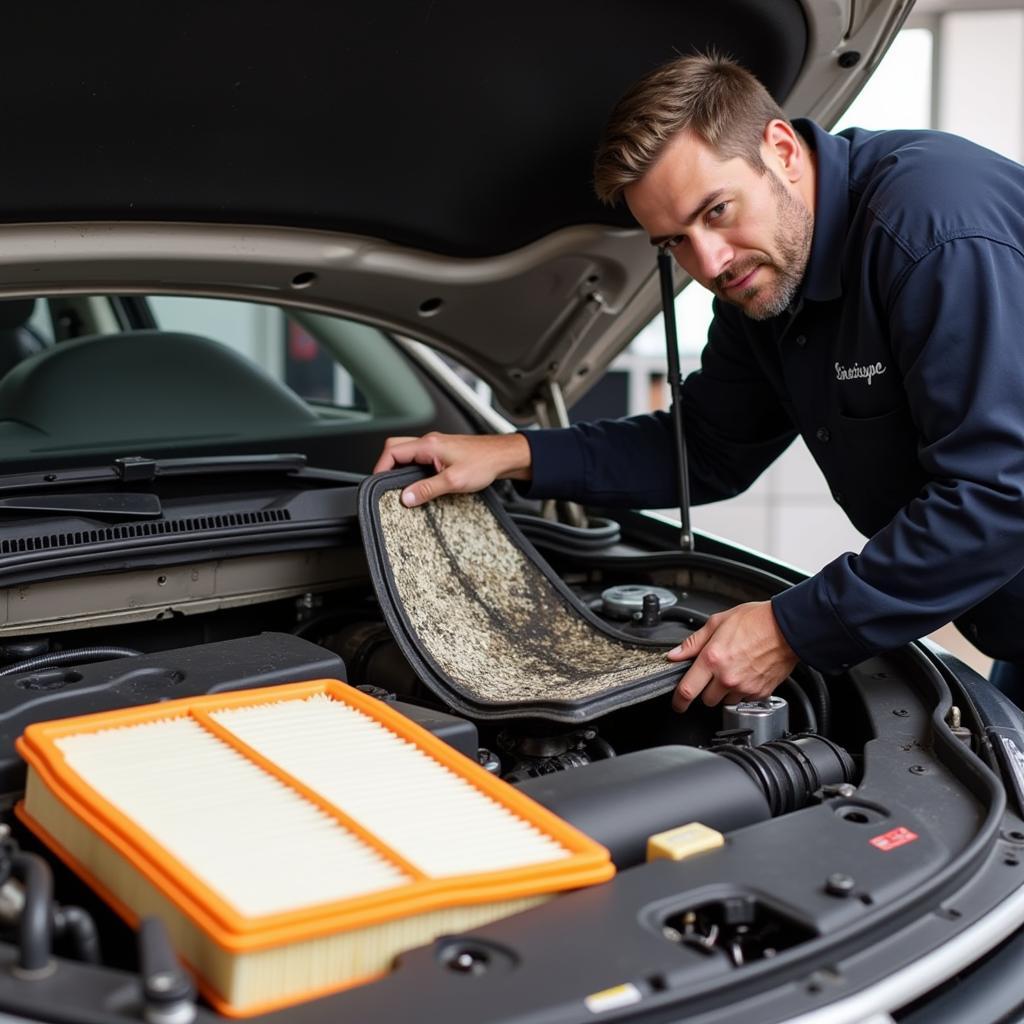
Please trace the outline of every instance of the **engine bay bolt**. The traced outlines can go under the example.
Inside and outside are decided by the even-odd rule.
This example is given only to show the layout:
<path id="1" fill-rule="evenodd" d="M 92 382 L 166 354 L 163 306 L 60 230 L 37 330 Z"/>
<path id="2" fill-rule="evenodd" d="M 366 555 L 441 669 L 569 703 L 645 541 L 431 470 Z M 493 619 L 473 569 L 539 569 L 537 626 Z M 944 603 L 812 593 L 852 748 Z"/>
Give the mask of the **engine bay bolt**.
<path id="1" fill-rule="evenodd" d="M 917 775 L 921 775 L 926 774 L 928 770 L 925 766 L 921 765 L 912 765 L 909 769 L 910 773 Z"/>
<path id="2" fill-rule="evenodd" d="M 149 980 L 150 986 L 154 992 L 167 992 L 176 984 L 177 980 L 176 976 L 168 972 L 163 972 L 153 975 Z"/>
<path id="3" fill-rule="evenodd" d="M 856 883 L 853 877 L 844 873 L 833 873 L 826 878 L 825 891 L 831 895 L 841 897 L 848 897 L 854 890 Z"/>
<path id="4" fill-rule="evenodd" d="M 458 952 L 448 960 L 448 965 L 451 970 L 464 974 L 482 974 L 487 968 L 489 958 L 481 951 L 463 950 Z"/>
<path id="5" fill-rule="evenodd" d="M 898 717 L 908 717 L 910 713 L 908 709 L 902 708 L 898 708 L 893 710 L 893 714 Z"/>
<path id="6" fill-rule="evenodd" d="M 961 709 L 957 706 L 953 704 L 948 713 L 946 719 L 947 724 L 954 736 L 968 747 L 973 749 L 974 741 L 974 737 L 970 729 L 963 725 Z"/>
<path id="7" fill-rule="evenodd" d="M 818 800 L 839 797 L 848 799 L 852 797 L 856 794 L 857 790 L 856 786 L 851 783 L 841 783 L 837 784 L 830 784 L 823 787 L 815 794 Z"/>

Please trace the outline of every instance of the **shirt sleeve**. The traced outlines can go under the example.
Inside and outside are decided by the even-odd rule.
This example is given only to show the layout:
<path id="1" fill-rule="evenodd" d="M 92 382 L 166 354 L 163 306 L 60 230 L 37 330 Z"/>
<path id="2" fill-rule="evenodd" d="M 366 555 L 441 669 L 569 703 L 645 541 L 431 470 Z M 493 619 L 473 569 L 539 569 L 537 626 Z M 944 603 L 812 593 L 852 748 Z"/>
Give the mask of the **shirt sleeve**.
<path id="1" fill-rule="evenodd" d="M 751 350 L 751 340 L 736 319 L 740 315 L 717 305 L 699 369 L 685 379 L 682 399 L 692 501 L 695 505 L 733 496 L 746 489 L 795 437 L 795 428 Z M 635 508 L 663 508 L 677 505 L 679 492 L 671 418 L 665 411 L 619 419 L 606 419 L 567 428 L 524 431 L 532 455 L 532 481 L 526 496 Z"/>
<path id="2" fill-rule="evenodd" d="M 774 612 L 783 634 L 803 661 L 826 671 L 842 669 L 880 650 L 894 648 L 930 632 L 973 607 L 1024 569 L 1024 258 L 1016 248 L 982 237 L 964 237 L 942 243 L 916 262 L 894 285 L 888 308 L 890 337 L 918 437 L 918 459 L 929 480 L 922 490 L 867 542 L 860 554 L 843 554 L 814 576 L 773 599 Z"/>

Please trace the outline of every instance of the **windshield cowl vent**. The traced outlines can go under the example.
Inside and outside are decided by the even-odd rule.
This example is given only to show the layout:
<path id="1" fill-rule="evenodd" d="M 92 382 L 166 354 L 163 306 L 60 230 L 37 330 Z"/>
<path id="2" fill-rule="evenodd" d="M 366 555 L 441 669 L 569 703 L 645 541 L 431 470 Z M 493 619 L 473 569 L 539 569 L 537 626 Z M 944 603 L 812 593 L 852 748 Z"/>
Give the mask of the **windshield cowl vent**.
<path id="1" fill-rule="evenodd" d="M 232 528 L 275 524 L 291 521 L 292 515 L 286 508 L 251 512 L 230 513 L 124 524 L 93 529 L 0 540 L 0 555 L 60 549 L 152 537 L 178 535 L 192 535 Z"/>

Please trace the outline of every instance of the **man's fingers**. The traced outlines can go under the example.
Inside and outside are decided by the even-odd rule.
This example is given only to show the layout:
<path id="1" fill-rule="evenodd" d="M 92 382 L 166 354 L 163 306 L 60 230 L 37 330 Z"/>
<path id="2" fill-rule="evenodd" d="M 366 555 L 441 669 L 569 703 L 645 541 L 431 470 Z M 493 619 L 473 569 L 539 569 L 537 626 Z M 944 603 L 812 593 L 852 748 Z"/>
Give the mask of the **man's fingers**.
<path id="1" fill-rule="evenodd" d="M 415 437 L 393 437 L 386 440 L 384 449 L 377 461 L 372 471 L 374 474 L 390 470 L 403 463 L 412 460 L 406 459 L 401 459 L 396 456 L 395 448 L 402 445 L 406 445 L 417 440 Z"/>
<path id="2" fill-rule="evenodd" d="M 686 660 L 695 658 L 703 648 L 714 631 L 708 623 L 692 633 L 678 646 L 667 652 L 666 657 L 672 661 Z"/>
<path id="3" fill-rule="evenodd" d="M 672 698 L 672 706 L 675 711 L 681 713 L 686 711 L 692 702 L 712 681 L 714 677 L 712 672 L 703 659 L 698 659 L 684 675 L 677 686 Z"/>
<path id="4" fill-rule="evenodd" d="M 402 491 L 401 498 L 402 504 L 408 507 L 416 507 L 446 494 L 460 492 L 463 488 L 450 470 L 445 470 L 407 487 Z"/>
<path id="5" fill-rule="evenodd" d="M 726 686 L 716 677 L 702 692 L 701 699 L 706 706 L 713 707 L 721 703 L 730 704 L 737 703 L 746 698 L 733 687 Z"/>

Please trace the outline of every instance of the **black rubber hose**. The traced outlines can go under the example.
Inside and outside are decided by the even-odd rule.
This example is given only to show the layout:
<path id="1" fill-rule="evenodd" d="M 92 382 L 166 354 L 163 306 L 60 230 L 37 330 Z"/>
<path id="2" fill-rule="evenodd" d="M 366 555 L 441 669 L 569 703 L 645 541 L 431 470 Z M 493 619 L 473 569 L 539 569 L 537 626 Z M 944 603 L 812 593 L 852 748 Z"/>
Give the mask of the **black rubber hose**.
<path id="1" fill-rule="evenodd" d="M 596 736 L 587 742 L 588 749 L 592 748 L 600 753 L 599 759 L 603 760 L 617 757 L 616 752 L 609 742 L 601 736 Z"/>
<path id="2" fill-rule="evenodd" d="M 706 623 L 708 617 L 701 613 L 676 606 L 671 606 L 660 610 L 660 618 L 664 621 L 673 621 L 683 623 L 695 629 L 701 627 Z"/>
<path id="3" fill-rule="evenodd" d="M 139 656 L 142 652 L 130 648 L 109 646 L 111 647 L 92 647 L 72 649 L 31 658 L 6 667 L 0 670 L 0 676 L 9 676 L 40 669 L 127 657 Z"/>
<path id="4" fill-rule="evenodd" d="M 618 521 L 592 516 L 587 527 L 578 527 L 546 519 L 536 515 L 512 512 L 509 517 L 531 541 L 542 545 L 546 542 L 557 545 L 562 549 L 570 552 L 585 553 L 610 547 L 621 540 L 621 528 Z"/>
<path id="5" fill-rule="evenodd" d="M 791 704 L 798 706 L 804 719 L 805 725 L 804 732 L 819 733 L 819 723 L 812 704 L 807 694 L 791 675 L 785 679 L 779 686 L 779 690 L 785 689 L 785 693 Z M 791 724 L 790 731 L 794 731 Z"/>
<path id="6" fill-rule="evenodd" d="M 51 959 L 53 928 L 53 879 L 49 866 L 39 855 L 25 852 L 17 852 L 12 859 L 12 874 L 23 884 L 25 901 L 18 924 L 19 947 L 18 970 L 33 973 L 42 971 L 49 967 Z"/>
<path id="7" fill-rule="evenodd" d="M 82 908 L 75 906 L 56 907 L 54 914 L 54 922 L 55 934 L 59 937 L 67 936 L 71 943 L 76 959 L 87 964 L 99 964 L 101 960 L 101 953 L 99 935 L 94 921 L 90 914 Z"/>
<path id="8" fill-rule="evenodd" d="M 814 705 L 817 717 L 818 727 L 817 731 L 822 735 L 829 736 L 831 732 L 831 700 L 827 685 L 823 676 L 816 670 L 805 664 L 801 664 L 794 673 L 792 678 L 808 696 Z"/>

